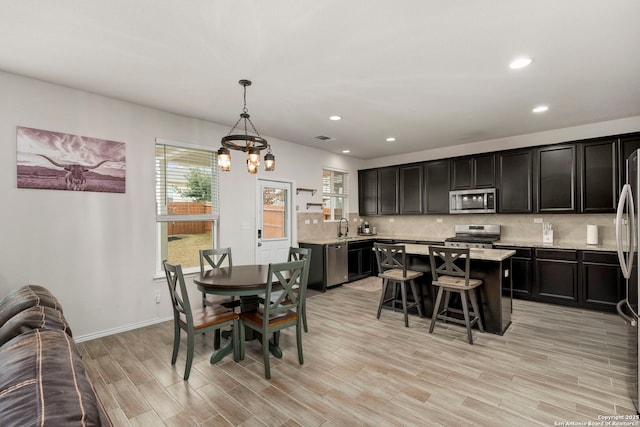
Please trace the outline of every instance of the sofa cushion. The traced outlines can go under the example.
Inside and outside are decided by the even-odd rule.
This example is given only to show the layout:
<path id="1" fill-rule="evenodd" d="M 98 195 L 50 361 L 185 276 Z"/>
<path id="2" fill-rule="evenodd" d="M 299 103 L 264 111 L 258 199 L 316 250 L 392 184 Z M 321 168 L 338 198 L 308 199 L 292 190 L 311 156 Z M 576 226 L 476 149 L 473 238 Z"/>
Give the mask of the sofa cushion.
<path id="1" fill-rule="evenodd" d="M 10 293 L 0 301 L 0 325 L 1 325 L 18 313 L 28 308 L 40 305 L 50 307 L 58 310 L 62 313 L 62 309 L 56 297 L 47 289 L 38 285 L 26 285 Z"/>
<path id="2" fill-rule="evenodd" d="M 86 374 L 81 358 L 71 337 L 62 330 L 35 329 L 31 332 L 21 334 L 0 347 L 0 409 L 3 426 L 99 426 L 111 424 Z"/>
<path id="3" fill-rule="evenodd" d="M 62 330 L 72 337 L 72 332 L 61 311 L 50 307 L 40 305 L 27 308 L 16 314 L 0 326 L 0 346 L 17 336 L 23 333 L 28 332 L 34 329 L 49 329 Z"/>

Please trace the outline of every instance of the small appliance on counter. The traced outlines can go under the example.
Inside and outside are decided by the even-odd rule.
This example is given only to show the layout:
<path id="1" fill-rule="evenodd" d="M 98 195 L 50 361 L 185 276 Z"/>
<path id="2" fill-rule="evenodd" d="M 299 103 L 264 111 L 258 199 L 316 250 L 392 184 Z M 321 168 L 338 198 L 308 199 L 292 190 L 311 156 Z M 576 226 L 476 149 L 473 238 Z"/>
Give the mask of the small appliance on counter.
<path id="1" fill-rule="evenodd" d="M 376 233 L 376 229 L 367 221 L 365 221 L 362 225 L 358 227 L 358 234 L 363 235 L 375 235 Z"/>
<path id="2" fill-rule="evenodd" d="M 598 245 L 599 241 L 598 234 L 598 229 L 597 225 L 587 225 L 587 236 L 586 241 L 587 245 Z"/>

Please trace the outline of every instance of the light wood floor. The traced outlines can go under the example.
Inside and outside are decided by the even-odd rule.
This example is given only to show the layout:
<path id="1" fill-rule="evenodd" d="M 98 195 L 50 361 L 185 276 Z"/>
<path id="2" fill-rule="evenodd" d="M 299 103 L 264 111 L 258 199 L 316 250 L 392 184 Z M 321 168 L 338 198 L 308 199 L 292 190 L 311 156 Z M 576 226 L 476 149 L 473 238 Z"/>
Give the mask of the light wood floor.
<path id="1" fill-rule="evenodd" d="M 259 344 L 249 343 L 245 360 L 237 364 L 229 357 L 214 366 L 208 362 L 213 347 L 211 337 L 198 337 L 193 368 L 188 382 L 183 381 L 185 339 L 176 366 L 170 366 L 173 326 L 168 322 L 78 344 L 89 374 L 115 426 L 293 426 L 412 425 L 550 426 L 563 421 L 597 421 L 600 415 L 636 414 L 630 393 L 634 385 L 632 329 L 624 324 L 617 315 L 514 300 L 513 324 L 503 337 L 474 331 L 474 346 L 467 344 L 464 327 L 438 324 L 433 334 L 428 333 L 429 320 L 411 316 L 409 329 L 404 327 L 401 314 L 384 309 L 380 321 L 375 318 L 380 289 L 380 279 L 371 278 L 308 297 L 309 332 L 303 336 L 305 365 L 298 365 L 294 330 L 282 333 L 281 343 L 285 355 L 280 360 L 272 358 L 272 380 L 265 380 Z"/>

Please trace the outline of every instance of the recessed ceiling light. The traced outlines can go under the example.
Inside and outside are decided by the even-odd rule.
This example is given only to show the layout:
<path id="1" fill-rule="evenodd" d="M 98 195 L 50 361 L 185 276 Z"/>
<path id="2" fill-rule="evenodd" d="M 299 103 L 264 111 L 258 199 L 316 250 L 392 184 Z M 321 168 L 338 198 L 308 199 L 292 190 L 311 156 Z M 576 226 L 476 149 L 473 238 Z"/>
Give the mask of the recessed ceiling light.
<path id="1" fill-rule="evenodd" d="M 350 150 L 342 150 L 342 153 L 346 154 L 350 153 Z"/>
<path id="2" fill-rule="evenodd" d="M 545 105 L 541 105 L 534 108 L 533 108 L 532 112 L 536 113 L 540 113 L 545 112 L 549 109 L 549 107 Z"/>
<path id="3" fill-rule="evenodd" d="M 387 143 L 388 142 L 392 142 L 396 141 L 396 138 L 394 137 L 390 137 L 386 138 Z"/>
<path id="4" fill-rule="evenodd" d="M 333 115 L 328 118 L 333 121 L 338 121 L 342 119 L 342 117 L 338 115 Z"/>
<path id="5" fill-rule="evenodd" d="M 520 69 L 525 67 L 531 64 L 533 60 L 532 58 L 528 57 L 518 57 L 511 62 L 509 66 L 512 69 Z"/>

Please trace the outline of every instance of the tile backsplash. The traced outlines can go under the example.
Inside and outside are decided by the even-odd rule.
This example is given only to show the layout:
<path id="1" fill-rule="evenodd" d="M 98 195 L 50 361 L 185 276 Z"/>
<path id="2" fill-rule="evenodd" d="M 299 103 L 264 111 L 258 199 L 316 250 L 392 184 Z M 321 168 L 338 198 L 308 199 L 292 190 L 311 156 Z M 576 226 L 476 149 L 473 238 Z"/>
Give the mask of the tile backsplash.
<path id="1" fill-rule="evenodd" d="M 352 213 L 349 217 L 349 235 L 356 235 L 358 223 L 368 220 L 379 235 L 431 240 L 441 240 L 454 235 L 454 224 L 501 224 L 501 241 L 506 242 L 542 242 L 543 223 L 535 221 L 553 224 L 554 243 L 585 244 L 587 237 L 587 225 L 597 225 L 599 245 L 615 245 L 615 214 L 558 214 L 552 215 L 542 214 L 505 215 L 501 214 L 491 215 L 484 214 L 454 215 L 380 216 L 362 217 Z M 337 236 L 337 222 L 325 222 L 321 213 L 298 213 L 298 240 L 330 238 Z"/>

